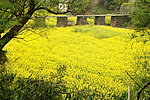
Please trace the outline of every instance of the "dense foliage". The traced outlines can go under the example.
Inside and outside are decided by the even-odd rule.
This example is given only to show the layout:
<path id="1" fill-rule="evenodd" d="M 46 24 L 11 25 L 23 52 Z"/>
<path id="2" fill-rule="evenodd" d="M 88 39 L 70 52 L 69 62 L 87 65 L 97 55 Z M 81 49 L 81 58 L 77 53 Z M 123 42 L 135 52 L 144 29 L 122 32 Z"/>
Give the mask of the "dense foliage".
<path id="1" fill-rule="evenodd" d="M 107 10 L 114 10 L 112 11 L 117 10 L 118 10 L 123 2 L 124 3 L 128 2 L 128 0 L 127 0 L 98 0 L 100 6 L 104 6 Z"/>
<path id="2" fill-rule="evenodd" d="M 62 100 L 63 98 L 63 93 L 65 97 L 65 95 L 68 95 L 64 92 L 66 91 L 65 84 L 64 86 L 63 81 L 57 80 L 59 81 L 57 83 L 49 82 L 41 79 L 41 80 L 30 78 L 30 75 L 28 78 L 24 78 L 16 77 L 16 75 L 11 73 L 7 73 L 6 71 L 2 70 L 0 70 L 0 94 L 1 100 Z M 60 74 L 58 70 L 58 77 L 57 77 L 59 80 Z"/>
<path id="3" fill-rule="evenodd" d="M 132 2 L 132 8 L 130 13 L 132 14 L 130 14 L 132 19 L 133 24 L 137 27 L 138 30 L 143 30 L 148 28 L 149 30 L 150 28 L 150 1 L 148 0 L 135 0 L 135 2 Z"/>

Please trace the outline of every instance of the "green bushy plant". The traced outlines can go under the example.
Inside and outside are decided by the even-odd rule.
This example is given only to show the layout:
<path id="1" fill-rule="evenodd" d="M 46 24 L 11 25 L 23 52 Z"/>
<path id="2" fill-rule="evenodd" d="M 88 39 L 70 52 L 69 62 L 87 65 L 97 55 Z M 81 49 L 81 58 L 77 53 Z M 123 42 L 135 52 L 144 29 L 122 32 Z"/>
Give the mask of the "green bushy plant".
<path id="1" fill-rule="evenodd" d="M 0 96 L 2 100 L 62 100 L 63 98 L 63 93 L 66 92 L 66 88 L 61 79 L 63 76 L 64 67 L 62 67 L 58 69 L 57 82 L 53 82 L 47 81 L 40 79 L 35 79 L 31 78 L 32 75 L 27 78 L 24 78 L 16 77 L 16 75 L 8 73 L 7 72 L 6 70 L 1 69 L 0 72 Z"/>

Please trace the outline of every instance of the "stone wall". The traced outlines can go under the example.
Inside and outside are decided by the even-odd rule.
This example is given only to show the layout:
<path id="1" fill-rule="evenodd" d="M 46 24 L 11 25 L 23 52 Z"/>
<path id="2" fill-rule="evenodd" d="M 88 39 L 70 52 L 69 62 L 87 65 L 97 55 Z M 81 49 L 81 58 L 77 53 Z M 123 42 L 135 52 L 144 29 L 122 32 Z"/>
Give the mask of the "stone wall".
<path id="1" fill-rule="evenodd" d="M 87 23 L 87 17 L 85 16 L 81 17 L 77 17 L 77 24 L 75 25 L 86 25 Z"/>
<path id="2" fill-rule="evenodd" d="M 94 24 L 97 25 L 105 25 L 105 16 L 95 16 L 95 19 Z"/>
<path id="3" fill-rule="evenodd" d="M 111 26 L 114 27 L 121 27 L 130 21 L 129 17 L 126 15 L 80 15 L 76 16 L 56 16 L 57 18 L 57 27 L 59 27 L 64 26 L 62 27 L 68 26 L 68 17 L 77 17 L 77 21 L 76 25 L 87 25 L 87 18 L 91 16 L 94 17 L 95 17 L 95 18 L 94 24 L 97 25 L 105 25 L 105 17 L 107 16 L 111 16 Z"/>
<path id="4" fill-rule="evenodd" d="M 129 17 L 127 16 L 111 16 L 111 26 L 114 27 L 119 27 L 124 26 L 122 25 L 126 23 L 129 22 Z"/>
<path id="5" fill-rule="evenodd" d="M 57 27 L 59 27 L 64 26 L 62 27 L 68 26 L 68 17 L 57 17 Z"/>

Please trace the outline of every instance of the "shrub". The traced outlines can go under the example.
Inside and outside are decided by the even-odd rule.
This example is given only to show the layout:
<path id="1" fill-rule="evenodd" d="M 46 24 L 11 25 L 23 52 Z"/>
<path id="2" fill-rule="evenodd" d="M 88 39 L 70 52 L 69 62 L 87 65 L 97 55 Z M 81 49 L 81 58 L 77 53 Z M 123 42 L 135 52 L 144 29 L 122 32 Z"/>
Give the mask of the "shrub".
<path id="1" fill-rule="evenodd" d="M 24 78 L 16 77 L 16 75 L 8 73 L 6 72 L 8 71 L 0 69 L 0 96 L 2 100 L 62 100 L 63 96 L 63 92 L 66 92 L 66 88 L 64 84 L 63 86 L 63 81 L 61 79 L 63 76 L 62 72 L 64 69 L 60 69 L 65 67 L 60 67 L 62 68 L 58 69 L 58 74 L 57 79 L 58 81 L 54 83 L 54 82 L 47 81 L 40 79 L 35 79 L 31 78 L 32 75 L 27 78 Z M 59 70 L 63 70 L 61 71 Z"/>

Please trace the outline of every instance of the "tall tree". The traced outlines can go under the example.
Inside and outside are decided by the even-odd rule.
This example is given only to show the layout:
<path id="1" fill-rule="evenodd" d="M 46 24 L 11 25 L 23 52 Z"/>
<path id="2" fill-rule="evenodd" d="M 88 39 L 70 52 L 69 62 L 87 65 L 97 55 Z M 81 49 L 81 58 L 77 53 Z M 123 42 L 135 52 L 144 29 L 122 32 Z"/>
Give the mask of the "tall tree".
<path id="1" fill-rule="evenodd" d="M 31 18 L 35 11 L 41 10 L 42 9 L 48 11 L 49 13 L 58 14 L 64 14 L 69 12 L 74 13 L 72 14 L 78 13 L 86 8 L 87 3 L 88 5 L 88 0 L 70 0 L 68 3 L 69 7 L 68 11 L 64 12 L 61 12 L 58 7 L 59 3 L 59 0 L 0 0 L 0 51 L 2 51 L 2 50 L 7 43 L 12 39 L 17 36 L 19 32 L 22 28 L 28 21 Z M 5 35 L 1 36 L 2 33 L 6 31 L 4 30 L 9 30 Z M 60 0 L 64 2 L 67 0 Z"/>

